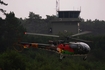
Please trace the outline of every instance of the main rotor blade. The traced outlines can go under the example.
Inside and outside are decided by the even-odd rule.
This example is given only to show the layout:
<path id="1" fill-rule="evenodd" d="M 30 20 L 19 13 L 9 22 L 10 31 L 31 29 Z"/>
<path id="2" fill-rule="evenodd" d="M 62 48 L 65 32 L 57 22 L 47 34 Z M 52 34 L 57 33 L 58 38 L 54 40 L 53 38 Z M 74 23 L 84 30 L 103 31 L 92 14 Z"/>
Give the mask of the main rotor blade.
<path id="1" fill-rule="evenodd" d="M 25 42 L 21 42 L 17 44 L 28 45 L 40 46 L 49 46 L 51 44 L 47 44 L 39 43 L 31 43 Z"/>
<path id="2" fill-rule="evenodd" d="M 25 34 L 34 35 L 43 36 L 54 37 L 60 37 L 58 35 L 54 35 L 44 34 L 35 33 L 31 33 L 25 32 Z"/>
<path id="3" fill-rule="evenodd" d="M 82 32 L 77 34 L 72 35 L 71 37 L 82 35 L 87 34 L 92 32 L 88 31 L 84 31 L 86 32 Z"/>
<path id="4" fill-rule="evenodd" d="M 91 42 L 93 41 L 89 41 L 81 39 L 75 38 L 71 38 L 71 39 L 80 41 L 87 42 Z"/>

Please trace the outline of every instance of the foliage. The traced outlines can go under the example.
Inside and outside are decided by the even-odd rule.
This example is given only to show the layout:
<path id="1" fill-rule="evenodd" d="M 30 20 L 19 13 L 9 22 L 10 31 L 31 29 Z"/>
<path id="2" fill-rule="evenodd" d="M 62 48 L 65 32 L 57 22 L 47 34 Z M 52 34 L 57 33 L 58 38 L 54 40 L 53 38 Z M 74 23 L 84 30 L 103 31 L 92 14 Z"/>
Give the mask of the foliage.
<path id="1" fill-rule="evenodd" d="M 0 0 L 0 4 L 7 5 L 9 5 L 4 2 Z"/>
<path id="2" fill-rule="evenodd" d="M 0 46 L 0 51 L 3 51 L 7 49 L 8 47 L 9 49 L 11 45 L 12 47 L 14 43 L 18 42 L 18 39 L 22 37 L 24 33 L 25 30 L 21 24 L 21 23 L 18 18 L 16 18 L 14 13 L 12 12 L 8 13 L 10 14 L 6 14 L 6 18 L 4 21 L 1 17 L 0 19 L 0 23 L 1 21 L 0 26 L 0 43 L 1 41 Z"/>
<path id="3" fill-rule="evenodd" d="M 29 18 L 23 20 L 22 25 L 23 23 L 23 25 L 27 30 L 29 32 L 43 33 L 47 33 L 48 34 L 49 33 L 49 29 L 50 29 L 52 23 L 50 22 L 58 19 L 58 17 L 54 15 L 50 16 L 51 15 L 46 15 L 46 19 L 42 19 L 41 16 L 32 12 L 29 13 Z M 100 20 L 96 19 L 92 21 L 92 20 L 83 21 L 85 20 L 82 18 L 80 18 L 81 22 L 80 23 L 80 27 L 79 27 L 82 32 L 85 31 L 92 31 L 92 34 L 97 35 L 105 35 L 105 21 L 104 20 Z"/>
<path id="4" fill-rule="evenodd" d="M 15 51 L 7 51 L 1 54 L 0 55 L 0 68 L 3 70 L 25 70 L 26 68 L 26 64 L 25 57 L 24 57 L 17 52 Z"/>
<path id="5" fill-rule="evenodd" d="M 102 21 L 95 19 L 97 20 L 90 21 L 92 20 L 88 20 L 84 22 L 83 20 L 80 24 L 80 29 L 83 31 L 92 31 L 92 34 L 97 35 L 105 35 L 105 21 L 101 20 Z"/>
<path id="6" fill-rule="evenodd" d="M 0 0 L 0 4 L 3 5 L 7 6 L 8 4 L 3 1 Z M 5 10 L 1 8 L 0 7 L 0 11 L 5 14 L 7 14 L 5 12 L 7 11 Z"/>
<path id="7" fill-rule="evenodd" d="M 50 15 L 46 15 L 47 18 L 46 19 L 42 19 L 41 16 L 32 12 L 29 13 L 29 18 L 26 18 L 26 19 L 22 21 L 23 26 L 27 29 L 27 32 L 31 32 L 42 33 L 49 33 L 49 30 L 51 25 L 51 21 L 54 20 L 58 19 L 55 15 L 49 16 Z"/>

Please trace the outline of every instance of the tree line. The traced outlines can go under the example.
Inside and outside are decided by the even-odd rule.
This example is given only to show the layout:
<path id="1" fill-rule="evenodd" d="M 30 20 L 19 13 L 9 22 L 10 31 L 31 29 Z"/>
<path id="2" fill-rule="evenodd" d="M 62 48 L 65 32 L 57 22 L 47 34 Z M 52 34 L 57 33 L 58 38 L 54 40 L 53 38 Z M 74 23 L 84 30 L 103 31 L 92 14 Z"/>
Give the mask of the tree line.
<path id="1" fill-rule="evenodd" d="M 48 15 L 47 14 L 45 19 L 41 19 L 43 18 L 39 15 L 32 12 L 29 12 L 29 14 L 28 18 L 22 20 L 22 21 L 23 26 L 28 30 L 26 31 L 31 32 L 44 33 L 49 33 L 49 28 L 50 28 L 52 23 L 50 22 L 56 20 L 59 18 L 55 15 L 51 15 L 53 16 Z M 80 21 L 79 24 L 80 22 L 80 26 L 79 29 L 80 27 L 80 32 L 86 31 L 90 31 L 93 33 L 91 34 L 98 35 L 105 35 L 104 31 L 105 33 L 105 21 L 103 20 L 97 20 L 99 19 L 91 20 L 87 20 L 85 21 L 84 19 L 80 18 L 81 23 Z"/>

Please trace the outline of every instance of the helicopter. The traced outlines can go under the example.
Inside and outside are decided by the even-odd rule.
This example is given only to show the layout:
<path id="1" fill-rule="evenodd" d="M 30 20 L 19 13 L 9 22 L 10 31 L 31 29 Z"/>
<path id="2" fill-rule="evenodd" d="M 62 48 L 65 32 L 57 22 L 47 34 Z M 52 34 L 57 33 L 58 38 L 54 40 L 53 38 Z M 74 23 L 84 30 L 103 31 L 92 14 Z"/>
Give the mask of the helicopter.
<path id="1" fill-rule="evenodd" d="M 66 40 L 60 40 L 54 41 L 50 40 L 49 39 L 48 44 L 38 43 L 34 43 L 24 42 L 20 42 L 19 41 L 18 46 L 22 47 L 21 48 L 22 51 L 23 49 L 32 47 L 36 48 L 45 49 L 46 50 L 55 52 L 59 54 L 60 55 L 59 59 L 62 60 L 64 57 L 69 56 L 84 56 L 83 59 L 84 60 L 88 59 L 87 58 L 87 56 L 91 49 L 87 43 L 84 43 L 87 42 L 92 42 L 90 41 L 83 40 L 81 39 L 73 38 L 73 37 L 86 34 L 91 33 L 90 31 L 87 31 L 79 33 L 69 36 L 65 36 Z M 57 35 L 51 35 L 47 34 L 33 33 L 25 32 L 26 35 L 33 35 L 44 36 L 51 37 L 55 37 L 59 38 L 61 36 Z M 69 42 L 69 39 L 73 39 L 80 40 L 80 42 Z M 19 51 L 16 47 L 16 45 L 14 49 Z M 81 42 L 81 41 L 85 41 L 85 42 Z"/>

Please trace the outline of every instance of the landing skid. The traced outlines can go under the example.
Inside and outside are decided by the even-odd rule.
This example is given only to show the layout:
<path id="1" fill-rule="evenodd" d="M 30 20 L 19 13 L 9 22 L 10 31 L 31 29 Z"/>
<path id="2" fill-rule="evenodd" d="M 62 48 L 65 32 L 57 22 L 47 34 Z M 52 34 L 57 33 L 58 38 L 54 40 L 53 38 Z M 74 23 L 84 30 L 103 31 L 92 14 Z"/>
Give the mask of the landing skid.
<path id="1" fill-rule="evenodd" d="M 84 62 L 87 58 L 87 54 L 83 55 L 85 54 L 81 54 L 71 55 L 60 54 L 59 60 L 60 59 L 61 60 L 67 56 L 84 56 L 83 58 Z"/>
<path id="2" fill-rule="evenodd" d="M 87 58 L 87 56 L 86 56 L 83 58 L 84 62 Z"/>
<path id="3" fill-rule="evenodd" d="M 64 55 L 62 54 L 60 54 L 60 59 L 61 61 L 64 57 Z"/>

